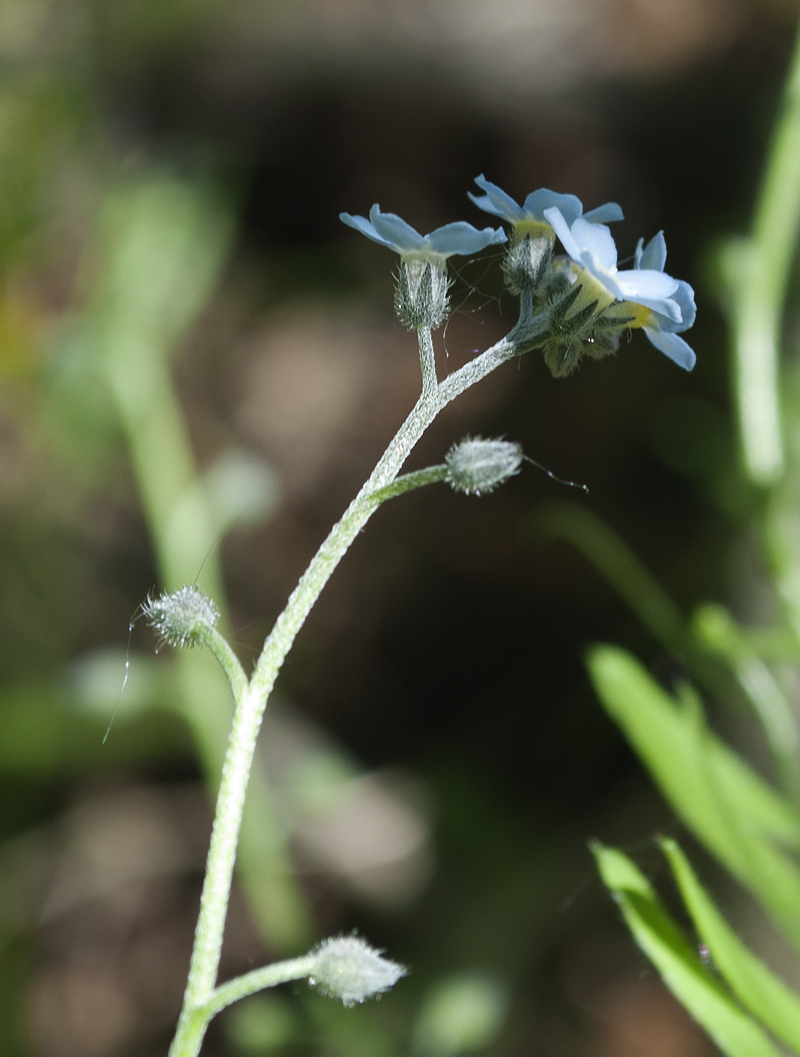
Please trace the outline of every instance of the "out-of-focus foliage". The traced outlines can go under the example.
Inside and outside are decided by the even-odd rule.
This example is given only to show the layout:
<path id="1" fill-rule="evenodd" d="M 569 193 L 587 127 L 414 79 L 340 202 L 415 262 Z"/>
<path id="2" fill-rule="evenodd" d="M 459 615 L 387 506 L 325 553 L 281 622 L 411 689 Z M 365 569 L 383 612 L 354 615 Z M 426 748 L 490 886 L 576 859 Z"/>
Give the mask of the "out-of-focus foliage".
<path id="1" fill-rule="evenodd" d="M 711 730 L 697 690 L 683 677 L 673 698 L 623 650 L 598 646 L 589 656 L 589 669 L 600 698 L 650 772 L 667 802 L 698 841 L 751 895 L 793 953 L 794 972 L 800 948 L 797 908 L 800 897 L 800 737 L 797 712 L 798 606 L 796 409 L 793 395 L 796 354 L 782 348 L 783 320 L 797 311 L 789 296 L 800 222 L 800 36 L 768 156 L 751 236 L 728 241 L 720 252 L 731 331 L 731 368 L 736 390 L 741 459 L 739 492 L 758 487 L 759 499 L 739 515 L 760 548 L 762 590 L 771 604 L 766 627 L 741 625 L 718 603 L 698 607 L 693 621 L 685 627 L 677 608 L 610 529 L 567 510 L 550 519 L 550 527 L 576 542 L 600 566 L 649 629 L 683 662 L 700 685 L 727 701 L 751 706 L 772 772 L 767 781 Z M 726 1055 L 778 1053 L 765 1031 L 797 1052 L 800 1048 L 800 998 L 741 940 L 726 921 L 674 840 L 661 841 L 702 946 L 697 952 L 662 907 L 651 886 L 626 855 L 598 844 L 595 851 L 603 879 L 618 901 L 632 933 L 671 989 Z"/>
<path id="2" fill-rule="evenodd" d="M 701 295 L 695 375 L 677 380 L 639 341 L 623 348 L 614 362 L 556 385 L 537 362 L 507 372 L 447 414 L 428 439 L 419 463 L 436 462 L 465 432 L 506 433 L 558 476 L 590 485 L 584 506 L 616 526 L 665 587 L 641 599 L 642 627 L 572 549 L 544 542 L 539 505 L 572 494 L 531 468 L 481 504 L 448 491 L 396 499 L 360 539 L 297 643 L 266 726 L 224 956 L 225 976 L 356 924 L 413 971 L 384 1001 L 351 1012 L 298 989 L 231 1008 L 208 1039 L 207 1054 L 550 1053 L 646 1053 L 656 1023 L 665 1057 L 710 1054 L 711 1046 L 628 951 L 584 847 L 588 835 L 630 848 L 673 821 L 598 708 L 578 662 L 585 643 L 604 638 L 646 655 L 669 685 L 676 655 L 715 697 L 744 705 L 765 688 L 749 655 L 750 684 L 675 616 L 715 597 L 741 613 L 746 642 L 783 688 L 796 646 L 783 632 L 749 633 L 769 603 L 748 541 L 767 504 L 775 525 L 794 514 L 791 477 L 765 502 L 735 470 L 721 332 L 701 261 L 719 233 L 745 229 L 797 13 L 793 6 L 735 2 L 620 4 L 597 19 L 595 3 L 358 3 L 154 0 L 4 0 L 0 12 L 0 596 L 0 1052 L 11 1057 L 146 1057 L 164 1052 L 179 1009 L 208 837 L 209 804 L 230 715 L 212 663 L 160 654 L 134 614 L 149 592 L 184 581 L 212 585 L 246 663 L 317 545 L 416 396 L 415 351 L 390 321 L 391 278 L 339 232 L 338 213 L 380 202 L 426 231 L 459 217 L 479 222 L 464 192 L 479 171 L 521 195 L 536 185 L 577 193 L 588 206 L 618 198 L 628 216 L 620 243 L 666 227 L 675 273 L 689 276 Z M 455 364 L 502 332 L 507 305 L 481 268 L 464 264 L 443 353 Z M 719 747 L 722 777 L 763 825 L 792 836 L 784 802 Z M 698 710 L 647 682 L 644 697 L 665 707 L 674 737 L 714 739 Z M 787 335 L 795 332 L 796 296 L 790 283 Z"/>

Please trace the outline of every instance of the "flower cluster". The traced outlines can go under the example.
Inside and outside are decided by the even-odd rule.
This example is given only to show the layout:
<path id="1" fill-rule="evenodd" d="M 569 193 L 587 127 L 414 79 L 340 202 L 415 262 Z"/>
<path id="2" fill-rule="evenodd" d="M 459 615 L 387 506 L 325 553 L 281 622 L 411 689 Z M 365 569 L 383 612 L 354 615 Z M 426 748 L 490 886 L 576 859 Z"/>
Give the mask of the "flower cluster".
<path id="1" fill-rule="evenodd" d="M 396 251 L 402 259 L 394 300 L 398 316 L 408 328 L 419 331 L 439 326 L 448 314 L 447 258 L 455 254 L 472 255 L 490 245 L 508 242 L 503 267 L 508 287 L 523 298 L 523 312 L 543 314 L 547 324 L 538 343 L 554 376 L 564 376 L 572 372 L 584 356 L 600 359 L 616 351 L 624 332 L 640 328 L 657 349 L 688 371 L 695 366 L 695 353 L 680 335 L 693 325 L 696 313 L 693 290 L 689 284 L 665 274 L 666 244 L 661 231 L 646 246 L 639 240 L 632 269 L 618 269 L 616 245 L 607 223 L 624 219 L 618 204 L 608 203 L 586 212 L 577 197 L 540 188 L 527 196 L 522 206 L 481 174 L 475 181 L 483 194 L 468 194 L 476 206 L 510 225 L 509 236 L 500 228 L 479 230 L 464 222 L 450 223 L 423 237 L 396 215 L 384 213 L 374 204 L 369 219 L 344 213 L 340 219 L 369 238 Z M 553 255 L 557 239 L 566 255 Z"/>
<path id="2" fill-rule="evenodd" d="M 582 350 L 596 356 L 615 350 L 621 328 L 643 328 L 652 344 L 684 369 L 691 370 L 695 363 L 695 353 L 678 334 L 692 327 L 696 313 L 693 290 L 687 283 L 674 279 L 665 273 L 666 247 L 663 232 L 659 232 L 643 250 L 643 240 L 639 240 L 633 269 L 620 271 L 617 266 L 617 250 L 609 228 L 577 217 L 570 225 L 557 208 L 547 208 L 545 213 L 569 257 L 568 265 L 561 269 L 569 288 L 568 298 L 573 297 L 565 316 L 565 322 L 581 318 L 581 326 L 566 327 L 574 353 L 579 359 Z M 580 350 L 580 342 L 599 347 Z M 571 362 L 562 373 L 568 373 L 576 364 Z M 568 343 L 562 343 L 559 347 L 563 355 Z"/>
<path id="3" fill-rule="evenodd" d="M 544 214 L 550 208 L 556 209 L 571 222 L 583 218 L 598 223 L 624 219 L 621 209 L 616 203 L 608 203 L 584 214 L 582 204 L 576 196 L 556 193 L 547 189 L 538 189 L 527 196 L 523 205 L 519 205 L 500 188 L 480 175 L 474 181 L 485 192 L 481 197 L 468 192 L 470 199 L 481 209 L 500 218 L 511 225 L 512 233 L 508 252 L 503 266 L 507 282 L 513 292 L 519 294 L 536 289 L 543 279 L 551 263 L 556 233 Z"/>

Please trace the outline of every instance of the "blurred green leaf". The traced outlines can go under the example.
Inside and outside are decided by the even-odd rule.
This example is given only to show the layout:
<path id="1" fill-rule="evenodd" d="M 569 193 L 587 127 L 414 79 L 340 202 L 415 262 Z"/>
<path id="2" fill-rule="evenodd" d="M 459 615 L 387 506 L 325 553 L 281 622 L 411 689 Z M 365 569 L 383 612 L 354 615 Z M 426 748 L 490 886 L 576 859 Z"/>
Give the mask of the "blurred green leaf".
<path id="1" fill-rule="evenodd" d="M 298 1020 L 297 1013 L 290 1000 L 278 994 L 259 994 L 234 1004 L 223 1016 L 228 1037 L 239 1052 L 256 1057 L 279 1050 L 284 1051 L 298 1033 Z"/>
<path id="2" fill-rule="evenodd" d="M 108 716 L 90 715 L 76 709 L 71 695 L 46 687 L 29 685 L 5 689 L 0 696 L 0 775 L 44 778 L 134 763 L 144 763 L 189 755 L 190 748 L 183 725 L 165 713 L 149 711 L 131 719 L 121 715 L 115 723 L 110 736 L 104 743 L 103 738 L 108 725 Z"/>
<path id="3" fill-rule="evenodd" d="M 232 234 L 232 216 L 220 200 L 206 190 L 153 175 L 121 186 L 108 196 L 100 217 L 99 264 L 95 263 L 95 287 L 84 324 L 87 344 L 96 352 L 98 370 L 107 382 L 127 443 L 159 561 L 161 584 L 171 590 L 196 580 L 202 567 L 201 587 L 221 606 L 224 593 L 216 546 L 218 542 L 204 489 L 200 485 L 193 450 L 172 381 L 170 358 L 179 341 L 205 305 L 218 278 Z"/>
<path id="4" fill-rule="evenodd" d="M 230 211 L 210 193 L 166 179 L 152 178 L 121 186 L 106 200 L 101 219 L 101 250 L 105 265 L 98 275 L 96 306 L 107 343 L 102 351 L 112 357 L 119 341 L 128 352 L 127 339 L 143 344 L 140 352 L 162 354 L 173 352 L 175 343 L 209 298 L 233 234 Z M 143 365 L 135 361 L 127 366 L 134 371 Z"/>
<path id="5" fill-rule="evenodd" d="M 725 978 L 743 1005 L 759 1018 L 770 1031 L 800 1053 L 800 999 L 755 955 L 745 946 L 728 925 L 703 888 L 678 844 L 673 839 L 661 839 L 660 844 L 669 861 L 683 897 L 698 933 L 708 948 L 715 966 Z"/>
<path id="6" fill-rule="evenodd" d="M 783 309 L 797 247 L 800 213 L 800 34 L 796 35 L 793 57 L 785 82 L 782 106 L 770 144 L 750 237 L 730 239 L 719 249 L 720 270 L 727 287 L 727 296 L 733 343 L 732 375 L 736 390 L 744 472 L 758 485 L 775 485 L 785 470 L 780 394 L 781 372 L 779 361 Z"/>
<path id="7" fill-rule="evenodd" d="M 263 524 L 275 514 L 281 502 L 281 485 L 277 472 L 264 460 L 246 452 L 235 450 L 221 455 L 205 472 L 203 484 L 211 517 L 215 524 L 217 534 L 222 535 L 234 526 Z"/>
<path id="8" fill-rule="evenodd" d="M 507 1010 L 508 998 L 505 987 L 495 978 L 482 973 L 463 973 L 439 982 L 429 994 L 414 1032 L 414 1051 L 425 1057 L 455 1057 L 460 1054 L 483 1049 L 494 1040 L 502 1027 Z"/>
<path id="9" fill-rule="evenodd" d="M 592 649 L 588 667 L 598 695 L 653 776 L 662 793 L 690 829 L 756 897 L 795 945 L 800 949 L 800 923 L 797 912 L 800 901 L 800 873 L 794 863 L 771 843 L 774 839 L 797 848 L 800 822 L 788 803 L 707 728 L 698 700 L 686 689 L 682 702 L 675 702 L 628 653 L 617 648 L 604 646 Z"/>
<path id="10" fill-rule="evenodd" d="M 613 894 L 636 941 L 657 968 L 667 986 L 728 1057 L 779 1057 L 779 1052 L 758 1024 L 739 1007 L 721 983 L 710 972 L 665 910 L 650 884 L 631 861 L 619 851 L 596 843 L 592 847 L 603 881 Z"/>

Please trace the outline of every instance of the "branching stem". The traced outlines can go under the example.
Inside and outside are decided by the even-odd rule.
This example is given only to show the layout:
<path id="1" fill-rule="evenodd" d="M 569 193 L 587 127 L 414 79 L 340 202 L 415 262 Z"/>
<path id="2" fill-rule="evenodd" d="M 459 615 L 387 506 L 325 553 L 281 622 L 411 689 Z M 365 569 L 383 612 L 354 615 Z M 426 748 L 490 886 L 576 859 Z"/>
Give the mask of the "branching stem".
<path id="1" fill-rule="evenodd" d="M 504 363 L 534 348 L 548 326 L 546 313 L 534 318 L 525 313 L 510 334 L 439 383 L 425 369 L 426 356 L 433 351 L 430 332 L 420 338 L 423 372 L 423 392 L 360 491 L 314 556 L 265 642 L 250 680 L 233 679 L 235 710 L 221 778 L 192 957 L 183 1008 L 169 1057 L 197 1057 L 209 1020 L 220 1007 L 214 1000 L 214 995 L 233 993 L 240 982 L 234 981 L 215 990 L 221 948 L 247 786 L 257 738 L 270 693 L 287 654 L 328 579 L 373 513 L 394 492 L 390 487 L 416 444 L 444 407 Z"/>

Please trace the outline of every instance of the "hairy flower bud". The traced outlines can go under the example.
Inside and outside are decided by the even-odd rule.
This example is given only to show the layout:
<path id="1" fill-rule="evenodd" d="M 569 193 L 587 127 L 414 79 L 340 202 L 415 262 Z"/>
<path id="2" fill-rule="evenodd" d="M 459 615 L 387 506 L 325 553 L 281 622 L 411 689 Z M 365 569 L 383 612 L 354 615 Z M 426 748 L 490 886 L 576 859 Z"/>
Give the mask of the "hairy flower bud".
<path id="1" fill-rule="evenodd" d="M 405 967 L 382 957 L 382 952 L 374 949 L 358 936 L 353 935 L 326 939 L 312 952 L 315 959 L 315 965 L 308 978 L 310 984 L 328 997 L 340 999 L 346 1007 L 350 1007 L 391 989 L 397 981 L 407 973 Z"/>
<path id="2" fill-rule="evenodd" d="M 516 296 L 527 291 L 536 291 L 549 268 L 555 239 L 551 228 L 545 224 L 530 223 L 517 225 L 508 246 L 502 267 L 504 272 L 507 286 Z"/>
<path id="3" fill-rule="evenodd" d="M 213 601 L 194 587 L 185 586 L 174 592 L 163 594 L 155 599 L 148 597 L 141 609 L 147 621 L 159 637 L 159 647 L 165 643 L 175 647 L 193 647 L 202 643 L 202 628 L 215 628 L 220 614 Z"/>
<path id="4" fill-rule="evenodd" d="M 616 352 L 622 332 L 630 328 L 634 317 L 622 304 L 605 291 L 589 272 L 562 258 L 554 261 L 543 287 L 550 307 L 550 332 L 542 346 L 545 361 L 554 377 L 566 377 L 575 370 L 584 356 L 601 359 Z"/>
<path id="5" fill-rule="evenodd" d="M 395 311 L 401 322 L 410 330 L 417 331 L 423 328 L 436 328 L 444 322 L 449 312 L 448 290 L 450 285 L 445 269 L 444 261 L 436 262 L 422 257 L 408 256 L 403 258 L 396 278 L 395 299 Z"/>
<path id="6" fill-rule="evenodd" d="M 447 479 L 455 491 L 479 495 L 490 492 L 519 471 L 524 456 L 520 444 L 497 439 L 472 438 L 468 437 L 452 447 L 445 457 L 448 473 Z"/>

